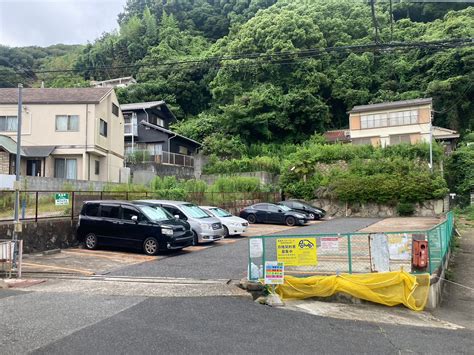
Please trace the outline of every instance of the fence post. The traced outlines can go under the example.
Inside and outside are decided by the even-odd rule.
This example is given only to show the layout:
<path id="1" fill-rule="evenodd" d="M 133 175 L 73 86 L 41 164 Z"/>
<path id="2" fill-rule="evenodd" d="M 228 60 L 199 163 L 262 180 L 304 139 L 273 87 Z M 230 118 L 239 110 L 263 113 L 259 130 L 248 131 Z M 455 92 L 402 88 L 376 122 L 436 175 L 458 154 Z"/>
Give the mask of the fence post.
<path id="1" fill-rule="evenodd" d="M 126 199 L 128 202 L 129 198 L 129 193 L 127 190 L 126 195 Z"/>
<path id="2" fill-rule="evenodd" d="M 432 263 L 431 252 L 430 237 L 430 233 L 428 232 L 427 231 L 426 235 L 428 243 L 428 256 L 429 268 L 430 276 L 432 273 Z"/>
<path id="3" fill-rule="evenodd" d="M 100 200 L 104 199 L 103 198 L 103 191 L 100 191 Z"/>
<path id="4" fill-rule="evenodd" d="M 72 202 L 71 211 L 71 220 L 75 219 L 74 218 L 74 212 L 75 196 L 75 191 L 72 191 L 71 194 L 71 204 Z"/>
<path id="5" fill-rule="evenodd" d="M 351 243 L 351 235 L 349 234 L 347 235 L 347 239 L 348 257 L 348 266 L 349 274 L 352 274 L 352 260 Z"/>
<path id="6" fill-rule="evenodd" d="M 38 203 L 39 193 L 40 192 L 36 191 L 35 196 L 35 222 L 39 221 L 38 220 Z"/>

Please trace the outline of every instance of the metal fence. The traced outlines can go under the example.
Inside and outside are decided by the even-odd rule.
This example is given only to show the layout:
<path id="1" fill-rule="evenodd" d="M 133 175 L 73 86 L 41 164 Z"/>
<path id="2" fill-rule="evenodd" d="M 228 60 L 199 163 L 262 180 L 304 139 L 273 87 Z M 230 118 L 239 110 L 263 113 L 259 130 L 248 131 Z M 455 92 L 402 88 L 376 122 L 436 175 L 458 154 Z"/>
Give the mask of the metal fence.
<path id="1" fill-rule="evenodd" d="M 32 220 L 37 221 L 42 219 L 61 218 L 69 218 L 74 219 L 79 215 L 83 202 L 90 200 L 140 200 L 144 199 L 181 200 L 187 201 L 199 205 L 210 205 L 219 207 L 228 210 L 232 213 L 239 213 L 241 209 L 253 204 L 261 202 L 275 202 L 280 200 L 280 194 L 275 192 L 182 192 L 178 191 L 150 192 L 121 192 L 73 191 L 67 190 L 59 191 L 52 190 L 48 191 L 20 191 L 20 220 Z M 10 190 L 0 191 L 0 221 L 13 221 L 14 200 L 15 192 Z M 56 196 L 58 194 L 67 194 L 67 198 L 58 203 Z"/>
<path id="2" fill-rule="evenodd" d="M 390 271 L 403 270 L 415 273 L 427 272 L 432 273 L 444 262 L 450 246 L 454 222 L 453 213 L 449 212 L 444 221 L 429 230 L 375 233 L 318 234 L 304 235 L 292 235 L 262 236 L 249 238 L 248 272 L 249 280 L 255 281 L 264 277 L 264 266 L 266 261 L 283 261 L 288 248 L 295 248 L 296 241 L 308 244 L 315 244 L 316 262 L 301 266 L 285 266 L 285 273 L 298 276 L 323 275 L 345 273 L 367 273 L 386 270 L 377 270 L 378 265 L 375 261 L 379 248 L 375 236 L 381 236 L 385 240 L 387 267 Z M 423 269 L 417 269 L 412 266 L 412 249 L 414 240 L 428 241 L 428 266 Z"/>

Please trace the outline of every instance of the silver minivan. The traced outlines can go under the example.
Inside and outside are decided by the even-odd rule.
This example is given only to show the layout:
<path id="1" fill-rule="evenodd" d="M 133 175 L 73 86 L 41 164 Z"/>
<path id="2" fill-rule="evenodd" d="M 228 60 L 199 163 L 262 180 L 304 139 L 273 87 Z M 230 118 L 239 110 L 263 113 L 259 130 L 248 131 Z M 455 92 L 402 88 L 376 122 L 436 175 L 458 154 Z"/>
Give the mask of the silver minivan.
<path id="1" fill-rule="evenodd" d="M 187 221 L 190 225 L 194 235 L 193 245 L 197 245 L 200 242 L 211 242 L 220 240 L 225 236 L 225 231 L 220 220 L 212 216 L 198 206 L 189 202 L 179 201 L 157 200 L 141 200 L 140 203 L 144 203 L 152 205 L 161 206 L 177 218 Z"/>

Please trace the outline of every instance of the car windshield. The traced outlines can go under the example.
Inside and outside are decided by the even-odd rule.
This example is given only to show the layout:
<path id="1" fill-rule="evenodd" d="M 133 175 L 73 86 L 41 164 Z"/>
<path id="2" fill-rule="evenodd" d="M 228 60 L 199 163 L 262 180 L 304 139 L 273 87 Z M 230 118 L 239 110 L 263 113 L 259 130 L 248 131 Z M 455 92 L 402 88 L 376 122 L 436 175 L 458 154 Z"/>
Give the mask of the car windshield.
<path id="1" fill-rule="evenodd" d="M 182 210 L 183 208 L 184 213 L 190 217 L 199 219 L 208 218 L 210 217 L 208 213 L 199 207 L 195 205 L 190 204 L 188 205 L 182 205 Z"/>
<path id="2" fill-rule="evenodd" d="M 284 205 L 279 205 L 279 208 L 284 211 L 289 211 L 292 209 Z"/>
<path id="3" fill-rule="evenodd" d="M 229 213 L 229 212 L 219 208 L 211 208 L 210 210 L 215 216 L 220 217 L 230 217 L 233 215 Z"/>
<path id="4" fill-rule="evenodd" d="M 151 221 L 155 222 L 174 219 L 173 218 L 165 209 L 157 206 L 139 206 L 140 209 L 147 218 Z"/>

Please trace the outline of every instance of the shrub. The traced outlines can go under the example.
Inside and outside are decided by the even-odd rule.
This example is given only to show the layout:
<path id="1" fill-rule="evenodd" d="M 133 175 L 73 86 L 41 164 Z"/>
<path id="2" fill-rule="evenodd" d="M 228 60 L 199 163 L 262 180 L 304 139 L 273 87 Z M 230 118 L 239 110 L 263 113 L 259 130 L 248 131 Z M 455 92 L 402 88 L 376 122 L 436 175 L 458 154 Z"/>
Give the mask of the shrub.
<path id="1" fill-rule="evenodd" d="M 397 206 L 397 211 L 398 215 L 403 216 L 410 216 L 414 214 L 415 210 L 414 204 L 413 203 L 405 202 L 399 202 Z"/>

